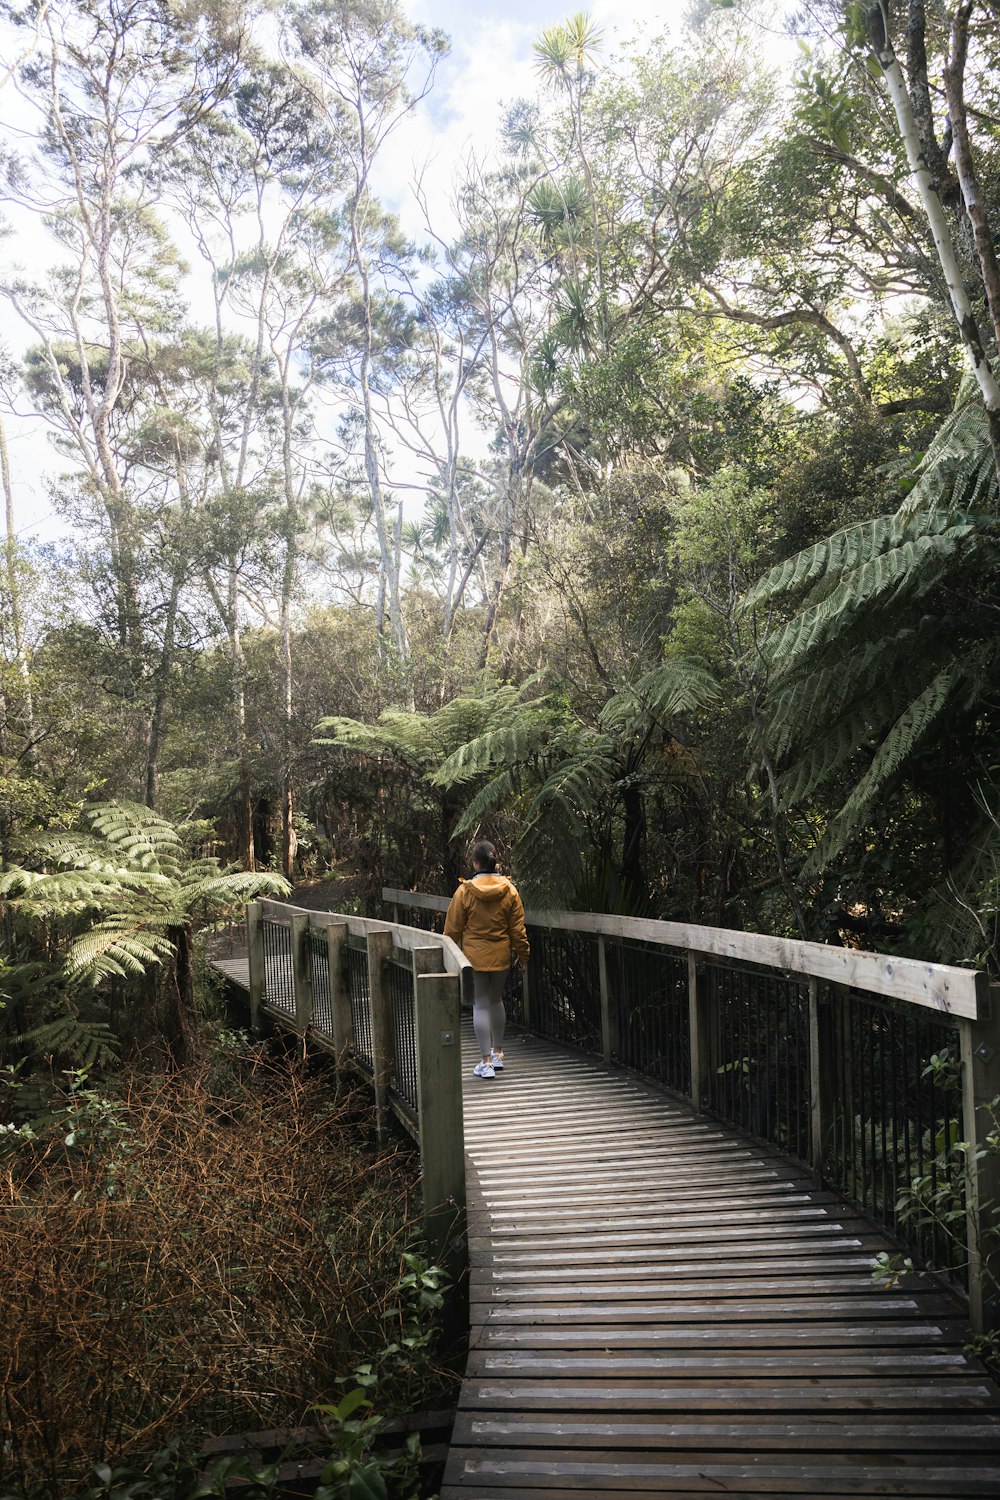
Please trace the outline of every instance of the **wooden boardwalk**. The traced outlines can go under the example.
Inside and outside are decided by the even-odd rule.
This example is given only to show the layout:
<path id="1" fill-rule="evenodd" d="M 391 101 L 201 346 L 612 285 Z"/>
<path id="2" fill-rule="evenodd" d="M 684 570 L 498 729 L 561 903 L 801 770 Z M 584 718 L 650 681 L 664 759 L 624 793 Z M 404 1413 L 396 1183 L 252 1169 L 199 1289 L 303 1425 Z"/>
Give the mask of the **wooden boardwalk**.
<path id="1" fill-rule="evenodd" d="M 961 1351 L 966 1332 L 953 1304 L 927 1284 L 885 1291 L 870 1282 L 871 1259 L 886 1244 L 873 1229 L 779 1158 L 624 1075 L 535 1039 L 509 1041 L 507 1069 L 492 1082 L 470 1076 L 477 1054 L 470 1024 L 466 1027 L 464 1105 L 470 1193 L 471 1315 L 470 1355 L 441 1500 L 474 1493 L 480 1500 L 648 1494 L 680 1496 L 1000 1496 L 1000 1392 Z"/>

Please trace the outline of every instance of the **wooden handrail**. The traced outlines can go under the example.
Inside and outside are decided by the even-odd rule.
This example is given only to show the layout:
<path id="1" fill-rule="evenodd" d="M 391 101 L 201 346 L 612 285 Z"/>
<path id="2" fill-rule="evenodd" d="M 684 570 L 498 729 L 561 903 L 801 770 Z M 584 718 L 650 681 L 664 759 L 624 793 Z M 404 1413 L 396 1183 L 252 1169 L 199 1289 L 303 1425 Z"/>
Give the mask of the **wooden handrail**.
<path id="1" fill-rule="evenodd" d="M 461 989 L 470 963 L 451 939 L 403 924 L 293 906 L 262 898 L 247 908 L 250 1012 L 252 1029 L 259 1030 L 262 1020 L 296 1032 L 304 1046 L 310 1038 L 334 1053 L 338 1069 L 355 1066 L 352 1004 L 339 966 L 348 935 L 365 938 L 372 1054 L 369 1077 L 374 1089 L 379 1136 L 385 1133 L 390 1107 L 416 1140 L 421 1157 L 425 1226 L 432 1255 L 446 1265 L 459 1285 L 467 1267 L 460 1029 Z M 417 1105 L 415 1119 L 392 1094 L 395 1069 L 392 1003 L 385 980 L 385 965 L 408 955 L 412 968 Z M 271 924 L 287 929 L 294 990 L 294 1012 L 267 1002 L 264 929 Z M 315 930 L 327 935 L 325 958 L 329 966 L 331 1020 L 320 1028 L 315 1023 L 311 934 Z"/>
<path id="2" fill-rule="evenodd" d="M 696 954 L 748 962 L 901 1000 L 941 1013 L 977 1021 L 989 993 L 988 975 L 980 971 L 818 943 L 705 926 L 595 913 L 530 911 L 524 917 L 529 925 L 653 943 Z M 445 911 L 449 898 L 383 888 L 383 900 L 395 907 Z"/>
<path id="3" fill-rule="evenodd" d="M 461 950 L 451 939 L 400 923 L 294 906 L 288 903 L 262 898 L 256 902 L 262 918 L 279 925 L 291 927 L 292 916 L 307 914 L 312 928 L 322 928 L 345 924 L 353 935 L 367 937 L 369 932 L 392 932 L 395 946 L 408 950 L 419 949 L 429 944 L 440 945 L 445 972 L 456 974 L 463 978 L 466 972 L 471 972 L 471 965 Z"/>

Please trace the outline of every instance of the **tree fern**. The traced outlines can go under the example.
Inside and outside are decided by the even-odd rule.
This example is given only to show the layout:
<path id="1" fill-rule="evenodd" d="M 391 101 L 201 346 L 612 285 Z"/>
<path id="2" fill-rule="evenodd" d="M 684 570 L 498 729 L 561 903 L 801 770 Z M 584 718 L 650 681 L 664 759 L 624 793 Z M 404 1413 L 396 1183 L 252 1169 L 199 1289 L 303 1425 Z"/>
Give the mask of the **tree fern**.
<path id="1" fill-rule="evenodd" d="M 829 826 L 825 836 L 806 862 L 804 874 L 820 872 L 841 850 L 850 837 L 865 821 L 875 802 L 904 762 L 925 739 L 950 702 L 961 681 L 961 674 L 953 669 L 939 673 L 921 694 L 907 706 L 879 747 L 869 767 Z"/>
<path id="2" fill-rule="evenodd" d="M 85 807 L 81 814 L 84 829 L 34 838 L 23 850 L 26 863 L 0 877 L 0 895 L 16 919 L 29 925 L 44 923 L 48 942 L 55 938 L 61 952 L 53 990 L 73 995 L 72 1006 L 79 1011 L 89 990 L 98 996 L 111 980 L 133 985 L 136 996 L 146 991 L 134 983 L 153 970 L 173 969 L 173 982 L 165 987 L 171 1003 L 190 1012 L 192 997 L 187 989 L 189 965 L 179 952 L 189 944 L 194 919 L 209 920 L 256 895 L 286 893 L 288 883 L 274 874 L 225 871 L 214 859 L 190 858 L 176 829 L 141 804 L 105 803 Z"/>
<path id="3" fill-rule="evenodd" d="M 455 826 L 454 833 L 456 837 L 476 833 L 484 820 L 511 804 L 518 788 L 518 778 L 516 768 L 506 767 L 496 775 L 490 778 L 471 799 Z"/>
<path id="4" fill-rule="evenodd" d="M 13 1037 L 12 1041 L 28 1055 L 54 1054 L 67 1060 L 88 1071 L 98 1066 L 109 1067 L 119 1062 L 121 1057 L 120 1045 L 109 1025 L 105 1022 L 83 1019 L 75 1015 L 62 1015 L 56 1019 L 36 1026 Z"/>
<path id="5" fill-rule="evenodd" d="M 800 759 L 781 772 L 778 783 L 782 800 L 787 807 L 804 802 L 842 770 L 858 752 L 871 747 L 873 735 L 870 717 L 866 709 L 862 708 L 846 715 L 831 725 L 828 721 L 823 720 L 823 732 Z"/>
<path id="6" fill-rule="evenodd" d="M 940 629 L 933 617 L 928 616 L 884 639 L 866 643 L 856 651 L 841 653 L 812 670 L 789 680 L 782 678 L 772 693 L 769 744 L 773 755 L 783 762 L 802 737 L 808 737 L 815 723 L 834 721 L 850 706 L 864 705 L 876 720 L 882 717 L 880 710 L 887 697 L 885 684 L 899 686 L 912 669 L 915 660 L 920 664 L 940 648 Z"/>
<path id="7" fill-rule="evenodd" d="M 955 523 L 950 516 L 930 514 L 914 516 L 895 513 L 855 524 L 808 548 L 770 570 L 747 594 L 742 602 L 743 611 L 754 608 L 778 596 L 802 591 L 806 586 L 827 580 L 839 580 L 850 575 L 912 539 L 941 535 L 951 530 Z"/>
<path id="8" fill-rule="evenodd" d="M 521 707 L 520 711 L 510 720 L 486 731 L 459 747 L 444 760 L 432 778 L 435 785 L 445 786 L 461 784 L 491 771 L 498 766 L 508 766 L 522 763 L 541 753 L 550 743 L 559 726 L 560 716 L 544 699 Z"/>
<path id="9" fill-rule="evenodd" d="M 987 508 L 996 490 L 996 471 L 990 439 L 988 420 L 973 377 L 965 376 L 954 408 L 922 457 L 919 474 L 901 510 L 901 515 L 909 516 L 919 511 Z"/>
<path id="10" fill-rule="evenodd" d="M 716 680 L 699 660 L 679 659 L 664 663 L 641 676 L 634 684 L 623 689 L 605 704 L 600 714 L 600 724 L 610 728 L 631 726 L 643 714 L 665 721 L 706 708 L 718 697 L 719 687 Z"/>
<path id="11" fill-rule="evenodd" d="M 768 637 L 762 653 L 768 687 L 766 740 L 778 774 L 778 791 L 786 807 L 815 802 L 840 784 L 820 842 L 804 856 L 803 875 L 832 874 L 849 841 L 859 839 L 907 781 L 927 795 L 914 774 L 919 764 L 944 751 L 950 737 L 961 736 L 962 759 L 967 759 L 971 737 L 993 735 L 1000 676 L 996 621 L 1000 598 L 996 485 L 991 463 L 987 466 L 988 436 L 981 405 L 965 391 L 924 455 L 914 485 L 898 512 L 847 528 L 775 566 L 746 594 L 744 611 L 775 604 L 791 613 Z"/>
<path id="12" fill-rule="evenodd" d="M 763 653 L 779 678 L 787 675 L 812 658 L 842 632 L 863 618 L 872 605 L 888 596 L 897 599 L 902 595 L 919 598 L 939 582 L 947 567 L 956 561 L 963 544 L 976 536 L 976 526 L 966 521 L 947 522 L 942 530 L 939 521 L 932 519 L 932 533 L 909 537 L 844 574 L 832 592 L 818 604 L 804 608 L 767 642 Z"/>

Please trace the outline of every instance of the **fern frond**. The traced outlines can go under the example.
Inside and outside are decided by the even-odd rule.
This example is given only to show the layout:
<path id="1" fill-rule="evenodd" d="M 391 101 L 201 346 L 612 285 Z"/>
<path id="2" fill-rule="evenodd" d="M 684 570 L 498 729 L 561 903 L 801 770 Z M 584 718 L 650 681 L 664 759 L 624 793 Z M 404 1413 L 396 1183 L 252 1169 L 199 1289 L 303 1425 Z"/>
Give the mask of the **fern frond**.
<path id="1" fill-rule="evenodd" d="M 21 896 L 7 896 L 13 909 L 38 918 L 60 918 L 99 910 L 114 906 L 121 900 L 122 881 L 95 876 L 88 871 L 72 870 L 37 876 L 23 883 Z M 16 876 L 28 876 L 32 872 L 10 871 L 4 883 L 16 890 Z"/>
<path id="2" fill-rule="evenodd" d="M 859 650 L 846 653 L 837 660 L 824 663 L 803 677 L 780 683 L 771 701 L 768 742 L 776 761 L 784 761 L 795 744 L 815 733 L 817 725 L 835 721 L 849 706 L 886 697 L 885 683 L 898 688 L 916 661 L 920 665 L 932 655 L 940 629 L 940 623 L 929 616 L 915 626 L 904 628 L 883 639 L 869 642 Z"/>
<path id="3" fill-rule="evenodd" d="M 867 711 L 863 708 L 844 717 L 825 730 L 821 739 L 802 759 L 792 766 L 779 777 L 779 788 L 782 802 L 787 806 L 793 806 L 807 800 L 817 788 L 840 771 L 854 755 L 871 745 L 872 729 Z"/>
<path id="4" fill-rule="evenodd" d="M 195 906 L 224 907 L 245 904 L 263 895 L 280 899 L 289 895 L 291 886 L 284 877 L 269 872 L 225 871 L 214 870 L 189 872 L 182 885 L 183 895 L 181 905 L 189 910 Z"/>
<path id="5" fill-rule="evenodd" d="M 607 728 L 627 726 L 647 716 L 666 720 L 707 707 L 718 696 L 719 684 L 702 662 L 694 659 L 679 659 L 664 663 L 641 676 L 634 684 L 621 690 L 605 704 L 598 721 Z"/>
<path id="6" fill-rule="evenodd" d="M 828 828 L 824 838 L 807 860 L 803 873 L 815 874 L 822 870 L 843 848 L 849 838 L 865 821 L 875 802 L 902 764 L 924 739 L 951 701 L 959 684 L 964 682 L 964 674 L 956 669 L 948 669 L 938 674 L 919 696 L 911 702 L 898 718 L 876 753 L 868 770 L 858 783 Z"/>
<path id="7" fill-rule="evenodd" d="M 88 1021 L 72 1016 L 64 1016 L 23 1032 L 12 1039 L 15 1043 L 26 1048 L 29 1055 L 59 1054 L 88 1071 L 96 1066 L 109 1067 L 119 1063 L 121 1056 L 119 1044 L 107 1023 Z"/>
<path id="8" fill-rule="evenodd" d="M 506 767 L 485 783 L 476 794 L 463 812 L 454 829 L 455 837 L 475 832 L 484 818 L 508 806 L 520 790 L 515 768 Z"/>
<path id="9" fill-rule="evenodd" d="M 511 722 L 488 730 L 483 734 L 461 746 L 445 760 L 431 778 L 432 784 L 445 787 L 456 785 L 492 771 L 495 767 L 523 763 L 543 750 L 551 738 L 553 727 L 551 716 L 546 713 L 531 712 L 521 714 Z"/>
<path id="10" fill-rule="evenodd" d="M 885 554 L 912 540 L 945 534 L 955 526 L 954 519 L 946 515 L 926 514 L 914 517 L 896 513 L 857 523 L 806 549 L 773 568 L 758 581 L 741 602 L 741 610 L 748 610 L 782 594 L 798 592 L 825 579 L 840 579 L 863 568 Z"/>
<path id="11" fill-rule="evenodd" d="M 125 928 L 120 920 L 100 923 L 69 945 L 63 969 L 71 981 L 85 980 L 93 984 L 111 976 L 123 978 L 143 975 L 149 967 L 157 967 L 169 961 L 173 951 L 171 943 L 165 936 L 149 929 Z"/>
<path id="12" fill-rule="evenodd" d="M 887 552 L 870 559 L 843 578 L 822 602 L 806 608 L 793 617 L 764 648 L 765 658 L 775 666 L 779 680 L 799 668 L 874 603 L 888 595 L 920 597 L 937 583 L 948 565 L 960 555 L 963 542 L 977 531 L 972 523 L 961 521 L 949 524 L 942 533 L 910 537 Z"/>
<path id="13" fill-rule="evenodd" d="M 919 475 L 900 510 L 901 515 L 907 517 L 942 506 L 949 510 L 985 505 L 996 480 L 987 415 L 974 380 L 964 380 L 954 410 L 944 422 L 922 457 Z"/>
<path id="14" fill-rule="evenodd" d="M 83 811 L 96 835 L 113 847 L 121 849 L 133 858 L 144 852 L 156 857 L 176 856 L 183 853 L 181 841 L 173 825 L 144 805 L 123 800 L 107 803 L 90 805 Z"/>

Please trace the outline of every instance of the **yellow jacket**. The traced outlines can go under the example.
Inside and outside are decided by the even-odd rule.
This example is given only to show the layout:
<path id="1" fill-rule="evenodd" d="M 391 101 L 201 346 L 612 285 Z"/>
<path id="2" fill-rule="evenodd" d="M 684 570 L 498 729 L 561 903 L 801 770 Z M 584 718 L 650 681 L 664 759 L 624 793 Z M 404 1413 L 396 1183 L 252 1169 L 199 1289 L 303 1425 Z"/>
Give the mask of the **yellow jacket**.
<path id="1" fill-rule="evenodd" d="M 519 960 L 526 963 L 531 952 L 525 928 L 523 904 L 515 886 L 506 876 L 482 873 L 461 883 L 452 899 L 446 917 L 444 933 L 460 946 L 474 969 L 493 972 L 510 967 L 512 946 Z"/>

